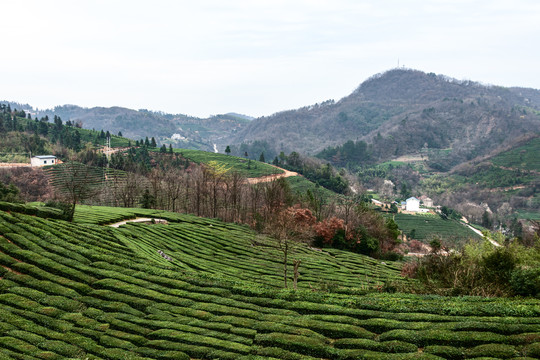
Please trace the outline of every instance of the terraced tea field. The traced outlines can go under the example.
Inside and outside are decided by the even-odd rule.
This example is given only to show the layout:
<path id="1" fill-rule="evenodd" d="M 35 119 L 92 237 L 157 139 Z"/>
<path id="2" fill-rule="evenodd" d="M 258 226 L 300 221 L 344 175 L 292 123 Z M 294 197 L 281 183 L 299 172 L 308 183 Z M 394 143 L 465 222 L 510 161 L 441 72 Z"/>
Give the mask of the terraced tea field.
<path id="1" fill-rule="evenodd" d="M 283 283 L 283 274 L 282 253 L 275 248 L 276 244 L 270 239 L 256 235 L 248 227 L 176 213 L 146 209 L 127 209 L 123 208 L 78 206 L 74 220 L 79 223 L 107 224 L 137 217 L 156 218 L 168 220 L 168 225 L 157 224 L 151 226 L 147 224 L 129 223 L 115 230 L 114 234 L 130 245 L 133 250 L 145 257 L 159 261 L 164 259 L 157 251 L 162 251 L 174 259 L 169 265 L 186 270 L 192 270 L 236 280 L 247 280 L 275 287 L 281 287 Z M 304 245 L 298 245 L 291 248 L 289 258 L 301 260 L 299 287 L 311 288 L 315 287 L 338 286 L 346 288 L 369 288 L 382 285 L 387 281 L 401 281 L 399 274 L 401 264 L 389 262 L 384 263 L 371 258 L 335 249 L 317 249 Z"/>
<path id="2" fill-rule="evenodd" d="M 277 168 L 269 164 L 253 160 L 249 161 L 243 158 L 235 156 L 208 152 L 198 150 L 182 149 L 172 149 L 176 153 L 180 153 L 184 157 L 196 163 L 207 163 L 211 161 L 215 161 L 224 165 L 232 171 L 236 171 L 242 175 L 251 178 L 283 173 L 283 170 Z"/>
<path id="3" fill-rule="evenodd" d="M 324 252 L 298 246 L 290 258 L 301 258 L 299 291 L 281 290 L 277 253 L 264 245 L 268 240 L 257 238 L 248 228 L 190 216 L 163 212 L 151 214 L 147 210 L 86 207 L 74 223 L 0 211 L 0 359 L 15 359 L 262 359 L 511 359 L 540 358 L 540 299 L 449 298 L 361 291 L 389 278 L 398 279 L 398 264 L 384 264 L 362 256 L 338 251 Z M 105 218 L 140 216 L 158 215 L 170 221 L 167 225 L 130 224 L 116 228 L 96 225 Z M 324 287 L 336 292 L 319 291 Z M 92 214 L 104 214 L 92 220 Z"/>
<path id="4" fill-rule="evenodd" d="M 466 240 L 470 238 L 475 239 L 480 239 L 480 236 L 465 226 L 454 220 L 444 220 L 435 215 L 413 215 L 400 213 L 393 216 L 401 231 L 408 235 L 414 230 L 414 239 L 424 241 L 428 241 L 436 237 L 438 237 L 451 243 L 460 240 Z"/>
<path id="5" fill-rule="evenodd" d="M 540 151 L 540 137 L 536 137 L 521 146 L 505 152 L 503 152 L 491 159 L 491 162 L 496 165 L 508 168 L 527 170 L 540 171 L 540 159 L 538 155 Z"/>

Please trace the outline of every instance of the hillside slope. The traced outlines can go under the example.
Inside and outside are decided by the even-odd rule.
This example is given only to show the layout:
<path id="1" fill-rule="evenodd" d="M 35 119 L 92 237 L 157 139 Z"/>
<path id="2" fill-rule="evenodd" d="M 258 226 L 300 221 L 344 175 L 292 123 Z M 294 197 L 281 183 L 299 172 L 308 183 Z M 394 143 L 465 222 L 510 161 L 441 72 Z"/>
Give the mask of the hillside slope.
<path id="1" fill-rule="evenodd" d="M 443 76 L 413 70 L 395 69 L 370 78 L 363 83 L 350 95 L 337 102 L 329 101 L 300 109 L 283 112 L 254 120 L 231 140 L 235 143 L 249 142 L 258 140 L 267 142 L 286 152 L 296 151 L 314 154 L 329 146 L 341 145 L 349 140 L 363 140 L 373 145 L 372 152 L 375 159 L 387 159 L 397 156 L 416 152 L 425 147 L 432 149 L 452 149 L 452 155 L 461 160 L 487 153 L 495 148 L 531 131 L 538 132 L 540 128 L 540 118 L 537 113 L 540 108 L 540 90 L 486 86 L 470 81 L 460 81 Z"/>
<path id="2" fill-rule="evenodd" d="M 287 292 L 252 282 L 229 279 L 264 267 L 257 264 L 257 259 L 247 264 L 242 256 L 227 260 L 216 257 L 211 267 L 198 254 L 208 257 L 228 251 L 242 255 L 245 249 L 218 239 L 200 237 L 211 225 L 216 233 L 244 233 L 238 226 L 186 216 L 170 220 L 172 225 L 131 225 L 118 229 L 103 226 L 67 223 L 0 211 L 0 357 L 12 359 L 51 359 L 74 358 L 97 359 L 344 359 L 433 359 L 476 358 L 484 356 L 540 358 L 539 301 L 531 299 L 446 298 L 442 297 L 374 293 L 354 296 L 314 291 Z M 237 272 L 219 272 L 220 267 L 235 265 Z M 321 263 L 316 267 L 338 270 L 339 266 Z M 200 267 L 195 271 L 184 268 L 190 262 Z M 173 256 L 171 261 L 158 253 L 155 248 Z M 180 241 L 188 243 L 174 249 Z M 341 282 L 338 276 L 331 281 Z M 193 255 L 184 257 L 181 252 Z"/>

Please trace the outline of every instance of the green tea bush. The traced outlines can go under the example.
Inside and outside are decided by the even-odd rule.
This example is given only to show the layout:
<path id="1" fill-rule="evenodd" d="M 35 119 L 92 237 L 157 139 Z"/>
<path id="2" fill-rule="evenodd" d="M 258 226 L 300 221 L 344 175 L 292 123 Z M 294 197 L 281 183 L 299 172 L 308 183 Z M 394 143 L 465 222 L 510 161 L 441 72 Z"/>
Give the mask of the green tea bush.
<path id="1" fill-rule="evenodd" d="M 479 345 L 466 351 L 466 356 L 470 358 L 488 356 L 499 358 L 507 358 L 519 355 L 514 347 L 509 345 L 501 344 L 482 344 L 484 345 Z"/>
<path id="2" fill-rule="evenodd" d="M 523 345 L 535 342 L 540 342 L 540 332 L 528 332 L 530 333 L 525 333 L 508 336 L 505 342 L 505 343 L 513 345 Z"/>
<path id="3" fill-rule="evenodd" d="M 429 345 L 424 348 L 424 352 L 439 356 L 446 359 L 452 360 L 456 360 L 463 359 L 465 355 L 463 348 L 458 348 L 450 346 L 438 345 Z"/>
<path id="4" fill-rule="evenodd" d="M 6 335 L 14 337 L 29 343 L 31 344 L 35 344 L 36 345 L 46 340 L 44 337 L 27 331 L 21 330 L 13 330 L 5 333 Z"/>
<path id="5" fill-rule="evenodd" d="M 183 352 L 177 351 L 164 351 L 159 349 L 155 349 L 146 347 L 140 347 L 134 350 L 134 351 L 139 354 L 146 357 L 156 359 L 164 359 L 185 360 L 190 360 L 190 356 Z"/>
<path id="6" fill-rule="evenodd" d="M 400 340 L 418 345 L 418 346 L 439 345 L 462 346 L 469 347 L 489 343 L 504 343 L 506 339 L 505 336 L 488 332 L 475 332 L 465 331 L 455 332 L 443 330 L 424 330 L 420 331 L 402 330 L 392 330 L 378 336 L 380 341 L 393 340 Z"/>
<path id="7" fill-rule="evenodd" d="M 279 347 L 273 347 L 271 346 L 265 347 L 260 346 L 255 348 L 256 354 L 264 359 L 270 358 L 274 358 L 284 360 L 311 360 L 320 359 L 320 357 L 313 357 L 302 354 L 297 353 L 286 350 Z"/>
<path id="8" fill-rule="evenodd" d="M 70 358 L 76 357 L 80 357 L 83 353 L 81 349 L 75 346 L 66 343 L 62 341 L 52 340 L 47 340 L 38 345 L 42 348 Z"/>
<path id="9" fill-rule="evenodd" d="M 280 347 L 287 350 L 298 353 L 316 357 L 332 357 L 333 354 L 332 349 L 327 346 L 323 341 L 309 337 L 279 333 L 269 333 L 267 334 L 258 334 L 255 338 L 255 343 L 260 345 L 274 347 Z"/>
<path id="10" fill-rule="evenodd" d="M 389 341 L 381 342 L 381 344 L 380 351 L 384 352 L 393 353 L 408 353 L 415 352 L 419 349 L 416 345 L 409 343 L 397 340 L 391 340 L 393 341 Z"/>
<path id="11" fill-rule="evenodd" d="M 107 329 L 105 334 L 115 337 L 129 342 L 138 346 L 144 346 L 148 341 L 145 337 L 138 335 L 120 331 L 111 329 Z"/>
<path id="12" fill-rule="evenodd" d="M 530 344 L 523 347 L 522 351 L 523 355 L 536 358 L 540 358 L 540 342 L 537 342 Z"/>
<path id="13" fill-rule="evenodd" d="M 168 329 L 160 329 L 148 334 L 148 337 L 152 339 L 175 341 L 179 341 L 196 345 L 206 346 L 218 349 L 240 353 L 247 354 L 250 352 L 250 347 L 246 345 L 242 344 L 201 335 Z"/>
<path id="14" fill-rule="evenodd" d="M 37 347 L 22 340 L 8 336 L 2 336 L 0 339 L 0 349 L 10 349 L 16 352 L 24 354 L 32 354 L 39 350 Z"/>
<path id="15" fill-rule="evenodd" d="M 119 339 L 115 337 L 107 335 L 103 335 L 98 342 L 102 345 L 106 347 L 110 347 L 121 348 L 131 350 L 135 348 L 136 346 L 130 342 L 125 340 Z"/>
<path id="16" fill-rule="evenodd" d="M 337 358 L 341 360 L 360 360 L 358 359 L 367 360 L 410 360 L 414 359 L 421 360 L 444 360 L 441 357 L 434 355 L 426 353 L 392 353 L 394 354 L 377 352 L 369 350 L 341 350 Z"/>
<path id="17" fill-rule="evenodd" d="M 41 306 L 40 304 L 34 301 L 18 295 L 16 294 L 7 293 L 5 294 L 0 294 L 0 304 L 4 304 L 9 305 L 23 309 L 27 310 L 34 311 L 40 308 Z"/>
<path id="18" fill-rule="evenodd" d="M 178 341 L 160 340 L 151 340 L 147 343 L 147 347 L 152 348 L 160 349 L 161 351 L 165 350 L 172 351 L 177 351 L 182 352 L 188 354 L 192 358 L 197 358 L 206 359 L 208 354 L 212 349 L 208 347 L 183 343 Z"/>

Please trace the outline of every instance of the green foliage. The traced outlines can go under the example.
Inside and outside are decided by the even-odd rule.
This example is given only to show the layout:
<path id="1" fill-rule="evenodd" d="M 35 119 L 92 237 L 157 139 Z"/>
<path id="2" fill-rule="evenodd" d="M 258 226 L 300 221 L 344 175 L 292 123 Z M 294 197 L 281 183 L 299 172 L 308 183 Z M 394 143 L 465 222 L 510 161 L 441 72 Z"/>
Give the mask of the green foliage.
<path id="1" fill-rule="evenodd" d="M 517 269 L 512 272 L 509 283 L 512 288 L 513 292 L 519 295 L 524 296 L 536 296 L 540 294 L 540 266 L 535 268 L 529 268 Z"/>
<path id="2" fill-rule="evenodd" d="M 469 243 L 460 251 L 455 251 L 450 254 L 432 254 L 420 260 L 416 275 L 430 291 L 449 294 L 502 296 L 500 295 L 521 295 L 528 296 L 537 294 L 539 289 L 538 279 L 540 262 L 537 249 L 533 248 L 526 248 L 516 242 L 507 245 L 503 247 L 495 247 L 486 240 L 483 244 Z"/>
<path id="3" fill-rule="evenodd" d="M 509 248 L 497 248 L 496 250 L 484 256 L 482 260 L 483 268 L 489 280 L 498 283 L 507 283 L 510 279 L 512 273 L 516 266 L 517 262 L 513 253 Z"/>
<path id="4" fill-rule="evenodd" d="M 0 201 L 7 202 L 12 202 L 10 203 L 18 202 L 20 201 L 19 197 L 19 193 L 20 191 L 15 185 L 11 184 L 8 186 L 0 181 Z"/>
<path id="5" fill-rule="evenodd" d="M 288 157 L 283 154 L 282 158 L 279 162 L 279 165 L 289 170 L 297 172 L 313 182 L 325 188 L 333 191 L 339 194 L 342 194 L 348 191 L 348 181 L 335 171 L 335 170 L 330 164 L 322 165 L 306 161 L 300 157 L 299 153 L 293 152 Z"/>
<path id="6" fill-rule="evenodd" d="M 341 166 L 345 166 L 349 163 L 357 165 L 367 163 L 369 163 L 371 159 L 371 154 L 367 144 L 363 141 L 358 141 L 354 142 L 350 140 L 340 146 L 329 147 L 318 153 L 316 156 L 322 159 L 328 160 L 337 165 Z"/>

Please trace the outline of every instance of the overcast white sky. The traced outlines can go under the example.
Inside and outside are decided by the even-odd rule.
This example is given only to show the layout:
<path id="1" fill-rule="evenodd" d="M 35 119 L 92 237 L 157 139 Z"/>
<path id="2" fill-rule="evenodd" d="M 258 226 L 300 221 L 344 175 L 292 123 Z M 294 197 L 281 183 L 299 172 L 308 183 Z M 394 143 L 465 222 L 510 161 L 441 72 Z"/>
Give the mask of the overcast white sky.
<path id="1" fill-rule="evenodd" d="M 368 77 L 400 65 L 429 72 L 498 85 L 540 88 L 540 1 L 534 0 L 406 0 L 197 0 L 181 1 L 89 0 L 2 0 L 0 28 L 3 50 L 0 57 L 0 99 L 22 102 L 41 108 L 67 104 L 86 106 L 122 106 L 201 116 L 230 112 L 260 116 L 346 96 Z"/>

